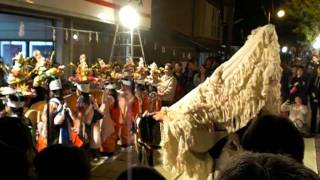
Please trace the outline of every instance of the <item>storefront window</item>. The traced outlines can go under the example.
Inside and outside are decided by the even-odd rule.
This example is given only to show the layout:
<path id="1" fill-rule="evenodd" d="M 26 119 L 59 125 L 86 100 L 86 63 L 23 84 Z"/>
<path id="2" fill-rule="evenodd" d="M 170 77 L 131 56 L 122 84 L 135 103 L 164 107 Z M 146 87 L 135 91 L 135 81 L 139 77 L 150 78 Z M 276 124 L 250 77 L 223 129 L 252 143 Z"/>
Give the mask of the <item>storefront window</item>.
<path id="1" fill-rule="evenodd" d="M 26 56 L 26 42 L 24 41 L 2 41 L 0 42 L 1 50 L 1 55 L 0 55 L 3 59 L 5 64 L 11 65 L 12 63 L 12 58 L 17 54 L 20 52 L 22 52 L 23 56 Z"/>
<path id="2" fill-rule="evenodd" d="M 41 52 L 42 56 L 46 57 L 44 58 L 49 58 L 53 50 L 53 42 L 39 41 L 30 41 L 29 46 L 29 56 L 32 56 L 34 50 L 39 50 Z"/>

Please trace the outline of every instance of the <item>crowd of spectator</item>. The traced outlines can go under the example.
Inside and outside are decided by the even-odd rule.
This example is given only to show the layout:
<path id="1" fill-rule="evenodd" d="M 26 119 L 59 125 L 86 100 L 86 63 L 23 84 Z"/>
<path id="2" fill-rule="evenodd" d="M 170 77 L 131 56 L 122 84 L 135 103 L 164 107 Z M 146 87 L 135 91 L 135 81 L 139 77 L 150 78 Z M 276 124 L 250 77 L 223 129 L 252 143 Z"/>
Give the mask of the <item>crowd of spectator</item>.
<path id="1" fill-rule="evenodd" d="M 290 120 L 292 120 L 301 131 L 304 135 L 309 136 L 313 135 L 319 131 L 318 118 L 318 114 L 320 95 L 320 72 L 319 59 L 317 55 L 313 55 L 311 60 L 300 59 L 292 63 L 288 63 L 288 60 L 282 58 L 282 64 L 283 72 L 281 80 L 281 97 L 283 103 L 281 109 L 284 115 L 288 116 Z"/>
<path id="2" fill-rule="evenodd" d="M 232 145 L 228 146 L 231 136 L 228 136 L 220 140 L 209 152 L 213 159 L 217 162 L 213 168 L 215 170 L 213 178 L 223 180 L 257 179 L 268 180 L 279 179 L 290 180 L 299 179 L 314 180 L 319 179 L 317 174 L 303 165 L 304 153 L 305 149 L 304 145 L 303 136 L 308 133 L 305 127 L 307 110 L 311 107 L 312 112 L 311 125 L 311 131 L 316 133 L 317 127 L 317 111 L 319 107 L 320 87 L 320 67 L 315 66 L 315 73 L 310 77 L 303 73 L 307 70 L 301 66 L 292 66 L 291 68 L 284 66 L 282 81 L 283 112 L 287 113 L 288 117 L 260 114 L 257 118 L 252 120 L 247 126 L 237 131 L 234 135 L 239 140 Z M 89 180 L 91 175 L 90 166 L 90 159 L 87 153 L 83 149 L 69 145 L 58 144 L 49 146 L 36 154 L 34 143 L 30 137 L 31 135 L 28 127 L 20 117 L 5 117 L 0 118 L 0 166 L 1 170 L 0 179 L 33 179 L 45 180 L 62 179 Z M 170 97 L 176 101 L 190 91 L 214 72 L 220 62 L 212 58 L 208 58 L 205 64 L 200 64 L 197 69 L 196 63 L 192 61 L 188 62 L 184 71 L 181 63 L 167 64 L 166 66 L 164 80 L 174 84 L 174 96 L 168 97 L 168 102 L 162 99 L 163 103 L 169 103 Z M 120 180 L 125 179 L 165 179 L 162 175 L 153 168 L 147 167 L 134 166 L 128 168 L 116 178 Z M 226 156 L 222 156 L 226 149 L 233 153 Z"/>

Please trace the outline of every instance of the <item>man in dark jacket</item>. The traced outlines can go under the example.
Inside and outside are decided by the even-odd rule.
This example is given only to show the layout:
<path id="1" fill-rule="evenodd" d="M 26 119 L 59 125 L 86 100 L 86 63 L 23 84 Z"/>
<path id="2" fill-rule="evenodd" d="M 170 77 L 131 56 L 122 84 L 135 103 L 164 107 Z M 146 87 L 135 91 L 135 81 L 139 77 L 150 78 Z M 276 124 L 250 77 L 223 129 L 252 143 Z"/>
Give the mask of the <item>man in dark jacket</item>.
<path id="1" fill-rule="evenodd" d="M 301 97 L 302 101 L 303 104 L 306 105 L 308 104 L 308 82 L 307 78 L 304 75 L 304 71 L 303 67 L 298 66 L 297 71 L 296 77 L 292 78 L 290 85 L 290 99 L 292 103 L 294 99 L 297 96 Z"/>

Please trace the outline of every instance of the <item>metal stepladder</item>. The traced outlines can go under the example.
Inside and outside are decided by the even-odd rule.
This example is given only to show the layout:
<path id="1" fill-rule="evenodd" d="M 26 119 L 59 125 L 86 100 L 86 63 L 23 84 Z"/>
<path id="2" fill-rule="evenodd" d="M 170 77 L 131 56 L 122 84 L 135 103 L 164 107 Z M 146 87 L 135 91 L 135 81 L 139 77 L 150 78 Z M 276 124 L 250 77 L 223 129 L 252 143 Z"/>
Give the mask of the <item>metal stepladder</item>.
<path id="1" fill-rule="evenodd" d="M 145 65 L 146 65 L 145 56 L 141 37 L 139 29 L 136 28 L 131 30 L 120 26 L 121 25 L 117 24 L 114 36 L 109 60 L 109 64 L 115 62 L 119 61 L 122 63 L 126 63 L 130 57 L 133 61 L 137 60 L 138 62 L 141 57 L 143 60 Z M 135 50 L 139 48 L 139 51 Z"/>

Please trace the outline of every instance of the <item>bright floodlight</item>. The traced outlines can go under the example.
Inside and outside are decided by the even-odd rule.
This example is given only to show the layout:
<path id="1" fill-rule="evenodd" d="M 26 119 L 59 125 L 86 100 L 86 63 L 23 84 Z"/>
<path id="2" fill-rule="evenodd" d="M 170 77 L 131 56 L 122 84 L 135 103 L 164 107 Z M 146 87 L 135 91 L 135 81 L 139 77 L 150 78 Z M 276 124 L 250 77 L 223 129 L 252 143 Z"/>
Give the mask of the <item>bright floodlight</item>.
<path id="1" fill-rule="evenodd" d="M 285 11 L 281 9 L 281 10 L 278 11 L 277 14 L 278 17 L 281 18 L 285 16 Z"/>
<path id="2" fill-rule="evenodd" d="M 313 48 L 318 49 L 320 49 L 320 34 L 315 40 L 313 44 Z"/>
<path id="3" fill-rule="evenodd" d="M 74 34 L 73 37 L 74 40 L 78 40 L 78 35 L 76 34 Z"/>
<path id="4" fill-rule="evenodd" d="M 133 29 L 139 26 L 139 15 L 137 11 L 133 8 L 131 6 L 127 5 L 127 6 L 122 7 L 119 12 L 119 16 L 121 24 L 126 27 L 130 29 Z"/>
<path id="5" fill-rule="evenodd" d="M 287 46 L 283 46 L 281 50 L 282 53 L 287 53 L 288 49 L 288 47 Z"/>

